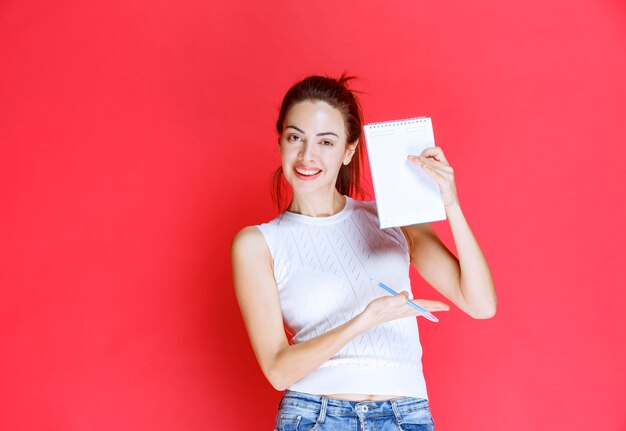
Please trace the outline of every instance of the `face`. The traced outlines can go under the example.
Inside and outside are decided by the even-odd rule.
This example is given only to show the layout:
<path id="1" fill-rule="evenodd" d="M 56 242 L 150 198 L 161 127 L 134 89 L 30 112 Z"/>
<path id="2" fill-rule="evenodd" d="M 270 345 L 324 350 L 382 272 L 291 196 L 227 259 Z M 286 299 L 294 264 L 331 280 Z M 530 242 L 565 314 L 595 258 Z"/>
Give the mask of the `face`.
<path id="1" fill-rule="evenodd" d="M 346 145 L 346 133 L 344 121 L 341 112 L 324 102 L 303 101 L 292 106 L 286 115 L 280 142 L 281 161 L 285 177 L 295 192 L 310 192 L 318 190 L 334 190 L 339 170 L 343 164 L 348 164 L 353 156 L 357 143 Z"/>

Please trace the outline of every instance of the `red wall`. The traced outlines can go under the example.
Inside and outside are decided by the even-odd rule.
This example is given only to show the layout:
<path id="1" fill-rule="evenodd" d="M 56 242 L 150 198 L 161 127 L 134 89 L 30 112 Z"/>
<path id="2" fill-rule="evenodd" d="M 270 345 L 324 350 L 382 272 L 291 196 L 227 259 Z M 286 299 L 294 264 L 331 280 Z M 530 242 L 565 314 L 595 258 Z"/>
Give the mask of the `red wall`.
<path id="1" fill-rule="evenodd" d="M 494 2 L 329 2 L 106 1 L 68 1 L 4 1 L 0 5 L 0 428 L 8 430 L 149 430 L 272 429 L 279 394 L 265 381 L 254 359 L 233 293 L 229 249 L 231 237 L 243 226 L 269 220 L 275 215 L 268 191 L 270 174 L 279 163 L 273 126 L 283 92 L 298 79 L 313 73 L 337 75 L 344 70 L 358 75 L 367 122 L 426 115 L 433 117 L 436 139 L 454 167 L 461 204 L 491 266 L 499 296 L 499 311 L 492 320 L 473 320 L 455 308 L 435 324 L 421 320 L 425 371 L 434 417 L 439 430 L 625 430 L 625 225 L 626 4 L 621 0 Z M 413 274 L 416 297 L 439 299 L 439 295 Z M 435 227 L 450 245 L 449 227 L 440 221 Z"/>

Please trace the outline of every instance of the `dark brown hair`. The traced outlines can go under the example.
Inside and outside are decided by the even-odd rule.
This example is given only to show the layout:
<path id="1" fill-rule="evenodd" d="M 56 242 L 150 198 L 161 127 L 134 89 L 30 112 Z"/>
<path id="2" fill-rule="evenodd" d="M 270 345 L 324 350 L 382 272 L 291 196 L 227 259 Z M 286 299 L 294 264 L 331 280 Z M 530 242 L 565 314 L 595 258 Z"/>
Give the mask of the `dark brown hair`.
<path id="1" fill-rule="evenodd" d="M 339 193 L 355 198 L 364 195 L 361 185 L 360 173 L 363 154 L 362 123 L 363 119 L 361 107 L 355 95 L 356 91 L 348 88 L 347 82 L 357 78 L 343 73 L 339 79 L 320 76 L 310 76 L 295 84 L 288 90 L 283 99 L 276 125 L 279 141 L 283 130 L 286 114 L 295 104 L 305 101 L 323 101 L 340 112 L 344 121 L 347 139 L 345 144 L 352 144 L 359 138 L 359 143 L 350 163 L 346 165 L 342 164 L 337 177 L 336 188 Z M 272 197 L 279 212 L 284 211 L 283 202 L 288 201 L 289 197 L 283 194 L 287 184 L 281 165 L 273 174 L 272 183 Z"/>

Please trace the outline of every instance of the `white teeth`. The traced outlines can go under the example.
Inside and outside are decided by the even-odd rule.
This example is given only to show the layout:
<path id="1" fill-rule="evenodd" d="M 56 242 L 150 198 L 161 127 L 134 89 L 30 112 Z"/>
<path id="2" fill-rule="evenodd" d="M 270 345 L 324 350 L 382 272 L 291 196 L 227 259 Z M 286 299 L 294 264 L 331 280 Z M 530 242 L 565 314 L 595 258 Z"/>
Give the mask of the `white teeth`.
<path id="1" fill-rule="evenodd" d="M 295 170 L 299 173 L 303 175 L 312 176 L 322 171 L 320 170 L 305 170 L 297 168 Z"/>

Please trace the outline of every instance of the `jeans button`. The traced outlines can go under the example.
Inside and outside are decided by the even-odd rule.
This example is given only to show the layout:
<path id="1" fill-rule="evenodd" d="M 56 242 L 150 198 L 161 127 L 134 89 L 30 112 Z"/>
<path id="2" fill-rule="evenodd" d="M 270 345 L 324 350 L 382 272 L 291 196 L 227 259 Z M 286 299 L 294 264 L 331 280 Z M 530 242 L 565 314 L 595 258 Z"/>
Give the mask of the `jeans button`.
<path id="1" fill-rule="evenodd" d="M 365 406 L 362 406 L 362 410 L 365 412 L 367 412 L 369 410 L 367 405 L 363 405 Z"/>

